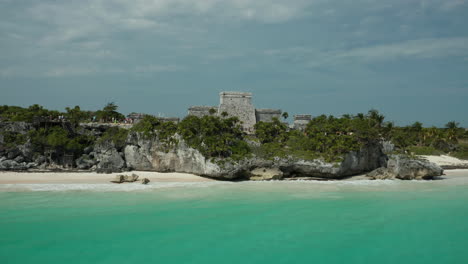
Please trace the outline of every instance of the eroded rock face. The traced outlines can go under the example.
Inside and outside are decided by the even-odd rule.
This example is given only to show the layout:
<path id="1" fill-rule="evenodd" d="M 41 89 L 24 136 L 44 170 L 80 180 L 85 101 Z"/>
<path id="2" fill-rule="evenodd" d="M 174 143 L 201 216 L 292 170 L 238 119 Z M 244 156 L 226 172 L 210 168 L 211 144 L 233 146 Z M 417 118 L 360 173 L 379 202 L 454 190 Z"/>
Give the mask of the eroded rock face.
<path id="1" fill-rule="evenodd" d="M 97 162 L 97 167 L 98 171 L 108 172 L 121 171 L 125 166 L 125 162 L 123 158 L 123 154 L 119 153 L 112 142 L 104 141 L 105 142 L 100 142 L 96 144 L 94 148 L 94 152 L 95 158 Z"/>
<path id="2" fill-rule="evenodd" d="M 76 166 L 79 170 L 80 169 L 84 170 L 92 168 L 97 162 L 97 161 L 89 157 L 91 156 L 85 154 L 75 160 Z"/>
<path id="3" fill-rule="evenodd" d="M 128 140 L 128 144 L 124 150 L 127 167 L 138 170 L 152 170 L 160 172 L 183 172 L 206 176 L 221 175 L 222 171 L 218 165 L 205 158 L 199 151 L 189 147 L 179 138 L 179 143 L 175 146 L 168 146 L 167 144 L 156 139 L 145 139 L 142 134 L 130 133 Z"/>
<path id="4" fill-rule="evenodd" d="M 410 159 L 404 156 L 400 155 L 394 155 L 388 160 L 387 168 L 395 174 L 398 179 L 410 180 L 414 179 L 418 180 L 423 179 L 431 179 L 435 177 L 443 174 L 443 169 L 436 164 L 425 160 L 420 160 Z"/>
<path id="5" fill-rule="evenodd" d="M 425 160 L 421 160 L 411 159 L 405 156 L 401 155 L 392 155 L 388 161 L 386 168 L 380 168 L 366 175 L 372 179 L 391 179 L 414 180 L 425 180 L 432 179 L 443 174 L 443 169 L 436 164 Z"/>
<path id="6" fill-rule="evenodd" d="M 184 172 L 198 175 L 230 180 L 237 179 L 266 180 L 294 177 L 312 177 L 330 179 L 337 179 L 356 174 L 368 172 L 381 166 L 385 163 L 386 157 L 382 152 L 379 145 L 372 145 L 346 155 L 341 163 L 329 163 L 319 160 L 307 161 L 303 160 L 279 159 L 272 161 L 260 159 L 255 157 L 240 161 L 213 160 L 205 158 L 200 152 L 187 146 L 181 138 L 177 137 L 179 144 L 169 147 L 156 139 L 145 139 L 141 134 L 130 133 L 124 153 L 127 167 L 138 170 L 152 170 L 162 172 Z"/>
<path id="7" fill-rule="evenodd" d="M 0 160 L 0 170 L 25 170 L 36 167 L 38 165 L 37 164 L 33 162 L 28 162 L 30 163 L 24 162 L 25 161 L 20 162 L 3 158 L 1 159 Z"/>

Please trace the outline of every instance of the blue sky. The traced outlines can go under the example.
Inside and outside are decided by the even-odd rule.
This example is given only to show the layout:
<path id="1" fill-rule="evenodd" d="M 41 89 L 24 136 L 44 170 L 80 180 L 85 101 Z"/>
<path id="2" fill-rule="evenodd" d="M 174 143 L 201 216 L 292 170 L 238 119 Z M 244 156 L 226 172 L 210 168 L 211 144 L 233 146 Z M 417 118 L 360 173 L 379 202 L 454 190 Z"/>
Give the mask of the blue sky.
<path id="1" fill-rule="evenodd" d="M 440 126 L 453 119 L 468 127 L 468 0 L 327 0 L 127 0 L 61 0 L 0 0 L 0 104 L 27 106 L 36 103 L 55 109 L 78 105 L 85 109 L 100 109 L 108 102 L 115 101 L 125 114 L 132 111 L 183 117 L 189 105 L 217 105 L 219 91 L 248 91 L 254 93 L 254 103 L 257 108 L 280 108 L 290 114 L 334 114 L 365 112 L 372 108 L 378 109 L 389 119 L 403 126 L 418 120 L 428 126 L 435 125 Z"/>

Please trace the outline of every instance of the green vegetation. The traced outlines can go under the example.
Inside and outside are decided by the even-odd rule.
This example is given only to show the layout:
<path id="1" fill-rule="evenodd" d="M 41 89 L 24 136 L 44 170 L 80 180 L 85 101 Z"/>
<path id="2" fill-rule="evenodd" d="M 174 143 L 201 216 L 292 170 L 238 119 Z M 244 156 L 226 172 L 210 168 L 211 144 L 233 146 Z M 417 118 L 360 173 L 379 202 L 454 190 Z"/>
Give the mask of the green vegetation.
<path id="1" fill-rule="evenodd" d="M 27 136 L 19 133 L 15 133 L 10 131 L 4 131 L 0 133 L 0 134 L 3 138 L 3 140 L 5 143 L 5 147 L 7 148 L 11 148 L 25 143 L 27 139 Z"/>
<path id="2" fill-rule="evenodd" d="M 468 133 L 454 121 L 448 122 L 444 128 L 424 127 L 422 123 L 416 122 L 409 126 L 399 127 L 390 122 L 385 122 L 385 117 L 376 110 L 370 110 L 367 114 L 345 115 L 338 117 L 322 115 L 312 119 L 303 131 L 290 130 L 287 125 L 276 118 L 269 122 L 260 122 L 255 125 L 255 134 L 247 136 L 242 131 L 241 122 L 235 117 L 229 117 L 226 111 L 217 116 L 215 109 L 211 109 L 209 116 L 202 117 L 188 116 L 178 124 L 167 122 L 149 115 L 145 116 L 129 130 L 117 127 L 108 128 L 99 138 L 76 134 L 72 131 L 82 122 L 88 122 L 92 120 L 106 122 L 123 120 L 124 116 L 117 111 L 118 107 L 115 103 L 109 103 L 96 112 L 82 110 L 79 106 L 65 108 L 65 112 L 46 109 L 37 104 L 25 108 L 14 106 L 0 106 L 0 120 L 34 122 L 37 118 L 51 121 L 64 120 L 72 123 L 72 129 L 64 124 L 41 125 L 25 134 L 2 131 L 3 148 L 12 148 L 30 141 L 36 152 L 42 153 L 47 149 L 59 152 L 81 154 L 85 148 L 98 142 L 110 141 L 119 149 L 124 148 L 129 132 L 139 132 L 147 139 L 156 138 L 166 146 L 166 152 L 178 144 L 178 134 L 189 146 L 198 150 L 208 158 L 229 158 L 237 160 L 249 157 L 251 153 L 270 160 L 276 157 L 311 160 L 322 157 L 327 161 L 339 161 L 347 153 L 358 150 L 364 146 L 384 140 L 388 140 L 395 144 L 396 152 L 420 155 L 435 155 L 448 154 L 459 158 L 468 159 Z M 281 117 L 287 120 L 289 113 L 283 112 Z"/>
<path id="3" fill-rule="evenodd" d="M 102 135 L 98 140 L 97 142 L 100 143 L 108 141 L 108 142 L 112 142 L 118 150 L 120 150 L 124 148 L 126 143 L 127 136 L 129 131 L 127 129 L 116 127 L 109 127 Z"/>
<path id="4" fill-rule="evenodd" d="M 39 105 L 35 104 L 28 107 L 29 108 L 24 108 L 16 106 L 8 106 L 6 105 L 0 106 L 0 120 L 11 121 L 16 121 L 33 122 L 35 117 L 54 118 L 58 118 L 62 113 L 52 110 L 48 110 Z"/>
<path id="5" fill-rule="evenodd" d="M 5 121 L 16 121 L 33 122 L 38 118 L 47 121 L 55 121 L 62 120 L 58 117 L 63 117 L 63 120 L 69 121 L 71 123 L 76 127 L 80 122 L 90 122 L 94 117 L 101 122 L 111 122 L 112 120 L 119 121 L 125 119 L 125 116 L 117 111 L 118 107 L 115 103 L 111 102 L 104 106 L 103 109 L 95 112 L 91 111 L 82 111 L 79 106 L 75 106 L 74 108 L 66 107 L 64 112 L 53 110 L 49 110 L 37 104 L 25 108 L 16 106 L 8 106 L 6 105 L 0 106 L 0 120 Z"/>
<path id="6" fill-rule="evenodd" d="M 165 122 L 155 117 L 147 115 L 132 127 L 130 131 L 137 132 L 141 133 L 146 139 L 153 138 L 157 137 L 160 142 L 165 146 L 165 151 L 167 151 L 178 143 L 176 138 L 173 136 L 177 133 L 178 129 L 177 123 L 169 122 Z"/>
<path id="7" fill-rule="evenodd" d="M 95 115 L 99 121 L 104 122 L 111 122 L 112 120 L 117 121 L 125 119 L 125 116 L 117 111 L 118 107 L 114 102 L 109 102 L 102 110 L 98 110 L 95 114 Z"/>
<path id="8" fill-rule="evenodd" d="M 95 138 L 91 136 L 79 135 L 70 134 L 68 131 L 59 126 L 55 126 L 48 128 L 40 128 L 36 130 L 30 130 L 27 136 L 33 146 L 33 152 L 43 154 L 47 150 L 52 150 L 59 153 L 66 153 L 79 155 L 83 153 L 84 149 L 88 146 L 94 144 Z"/>
<path id="9" fill-rule="evenodd" d="M 262 144 L 259 148 L 255 150 L 256 154 L 265 158 L 282 157 L 309 159 L 313 159 L 321 157 L 328 161 L 339 161 L 347 152 L 358 150 L 363 146 L 379 140 L 382 123 L 385 118 L 373 109 L 367 115 L 361 114 L 354 116 L 346 115 L 340 118 L 322 115 L 311 120 L 303 133 L 295 130 L 288 131 L 286 126 L 276 119 L 269 123 L 259 122 L 255 127 L 256 131 L 256 135 Z"/>
<path id="10" fill-rule="evenodd" d="M 222 118 L 215 116 L 205 116 L 201 118 L 194 116 L 189 116 L 182 120 L 178 127 L 178 132 L 189 146 L 198 150 L 207 157 L 230 158 L 237 160 L 244 158 L 250 153 L 250 149 L 247 143 L 245 142 L 239 120 L 235 117 L 225 118 L 227 117 Z"/>
<path id="11" fill-rule="evenodd" d="M 287 127 L 284 123 L 280 122 L 278 118 L 273 118 L 272 122 L 260 122 L 254 125 L 255 130 L 255 134 L 262 144 L 275 142 L 280 143 L 285 143 L 288 139 Z"/>

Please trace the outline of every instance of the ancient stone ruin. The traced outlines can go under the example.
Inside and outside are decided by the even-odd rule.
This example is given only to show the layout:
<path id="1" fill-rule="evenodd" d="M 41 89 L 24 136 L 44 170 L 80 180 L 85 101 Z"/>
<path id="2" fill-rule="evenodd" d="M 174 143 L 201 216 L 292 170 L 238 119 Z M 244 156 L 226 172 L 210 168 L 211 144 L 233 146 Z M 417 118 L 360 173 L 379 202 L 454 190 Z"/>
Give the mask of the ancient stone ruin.
<path id="1" fill-rule="evenodd" d="M 282 113 L 281 109 L 255 109 L 252 103 L 252 93 L 244 92 L 220 92 L 220 102 L 219 106 L 193 106 L 188 109 L 188 114 L 200 117 L 211 115 L 223 116 L 223 112 L 229 116 L 233 116 L 238 117 L 242 124 L 244 131 L 250 133 L 254 133 L 254 125 L 260 121 L 269 122 L 274 118 L 280 118 Z"/>

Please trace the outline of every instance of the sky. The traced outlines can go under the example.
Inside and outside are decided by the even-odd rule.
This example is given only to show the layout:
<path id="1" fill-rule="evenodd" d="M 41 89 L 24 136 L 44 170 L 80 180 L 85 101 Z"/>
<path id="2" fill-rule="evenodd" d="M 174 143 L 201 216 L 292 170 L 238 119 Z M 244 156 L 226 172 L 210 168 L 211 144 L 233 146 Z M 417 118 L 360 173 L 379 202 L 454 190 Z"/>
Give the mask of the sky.
<path id="1" fill-rule="evenodd" d="M 0 0 L 0 104 L 26 106 L 38 103 L 50 109 L 62 110 L 68 106 L 80 105 L 82 109 L 96 110 L 113 101 L 123 113 L 140 112 L 164 116 L 184 117 L 190 105 L 218 105 L 220 91 L 238 91 L 253 92 L 253 104 L 258 108 L 279 108 L 290 114 L 333 115 L 351 114 L 376 109 L 398 125 L 407 125 L 419 120 L 426 126 L 442 126 L 453 119 L 468 128 L 468 0 L 217 0 Z"/>

